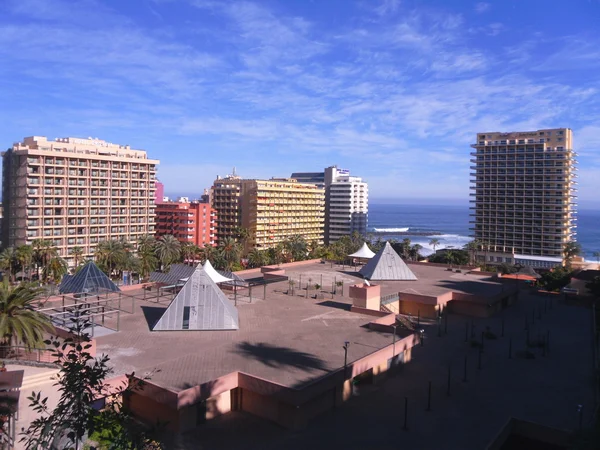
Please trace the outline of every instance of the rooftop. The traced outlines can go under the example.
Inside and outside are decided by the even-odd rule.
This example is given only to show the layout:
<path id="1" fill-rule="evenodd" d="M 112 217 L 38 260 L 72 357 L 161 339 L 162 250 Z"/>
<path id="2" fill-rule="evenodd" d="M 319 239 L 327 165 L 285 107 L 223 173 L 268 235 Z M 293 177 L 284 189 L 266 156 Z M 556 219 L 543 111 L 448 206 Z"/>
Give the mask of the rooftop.
<path id="1" fill-rule="evenodd" d="M 315 263 L 309 263 L 285 268 L 287 276 L 296 282 L 294 296 L 286 294 L 290 285 L 285 281 L 252 288 L 252 300 L 247 291 L 237 296 L 240 329 L 236 331 L 181 331 L 151 332 L 151 328 L 161 316 L 173 296 L 163 297 L 156 303 L 156 290 L 147 294 L 147 300 L 143 300 L 143 290 L 127 292 L 137 298 L 133 314 L 122 314 L 120 320 L 120 332 L 97 338 L 98 353 L 107 353 L 117 375 L 134 371 L 138 374 L 155 371 L 151 382 L 176 391 L 210 381 L 232 372 L 241 371 L 291 387 L 299 387 L 342 367 L 344 363 L 343 342 L 349 341 L 348 363 L 359 359 L 390 344 L 391 334 L 371 330 L 366 326 L 374 317 L 350 312 L 351 301 L 347 296 L 348 286 L 362 280 L 354 268 Z M 450 273 L 442 268 L 410 265 L 419 278 L 419 281 L 381 282 L 382 293 L 415 290 L 430 295 L 456 290 L 469 293 L 493 295 L 501 289 L 501 284 L 488 281 L 480 276 Z M 344 296 L 340 295 L 341 286 L 333 297 L 330 292 L 334 284 L 340 281 L 344 282 Z M 314 284 L 321 284 L 322 298 L 314 299 Z M 259 270 L 242 275 L 247 279 L 260 277 Z M 312 287 L 306 299 L 306 289 L 300 289 L 300 281 L 303 288 L 308 282 Z"/>

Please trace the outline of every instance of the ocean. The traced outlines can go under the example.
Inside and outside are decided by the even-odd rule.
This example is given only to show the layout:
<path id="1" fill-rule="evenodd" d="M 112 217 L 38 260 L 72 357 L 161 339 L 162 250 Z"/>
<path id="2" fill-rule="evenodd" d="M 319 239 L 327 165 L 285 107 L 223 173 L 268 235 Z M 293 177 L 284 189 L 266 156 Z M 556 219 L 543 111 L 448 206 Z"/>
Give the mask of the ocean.
<path id="1" fill-rule="evenodd" d="M 402 239 L 409 238 L 413 244 L 418 243 L 424 247 L 422 254 L 427 255 L 433 251 L 429 243 L 432 238 L 439 238 L 440 244 L 437 249 L 451 246 L 455 248 L 461 248 L 473 239 L 469 234 L 470 211 L 468 206 L 456 205 L 418 205 L 371 203 L 369 205 L 369 214 L 368 218 L 369 232 L 379 231 L 384 232 L 382 239 Z M 576 239 L 581 245 L 586 259 L 594 261 L 593 252 L 600 251 L 600 210 L 593 210 L 579 209 L 577 219 L 577 234 Z M 393 233 L 401 231 L 408 230 L 399 234 Z"/>

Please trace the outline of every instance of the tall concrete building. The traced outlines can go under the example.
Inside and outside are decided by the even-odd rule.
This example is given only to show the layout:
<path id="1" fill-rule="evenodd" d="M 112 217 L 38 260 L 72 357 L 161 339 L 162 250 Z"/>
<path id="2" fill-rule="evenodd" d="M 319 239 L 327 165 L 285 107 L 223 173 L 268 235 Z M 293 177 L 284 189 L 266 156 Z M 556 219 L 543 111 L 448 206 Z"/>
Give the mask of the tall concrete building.
<path id="1" fill-rule="evenodd" d="M 185 197 L 176 202 L 163 202 L 156 205 L 156 237 L 171 234 L 181 242 L 194 244 L 200 247 L 216 245 L 216 227 L 217 221 L 216 212 L 208 203 L 194 202 L 189 202 Z"/>
<path id="2" fill-rule="evenodd" d="M 324 177 L 326 201 L 325 214 L 325 243 L 330 244 L 344 236 L 348 236 L 355 232 L 365 235 L 367 231 L 368 217 L 368 184 L 359 177 L 350 176 L 350 172 L 345 169 L 340 169 L 335 166 L 325 168 Z"/>
<path id="3" fill-rule="evenodd" d="M 36 239 L 50 240 L 58 249 L 59 254 L 71 263 L 70 250 L 75 246 L 83 248 L 84 256 L 92 256 L 99 241 L 122 238 L 133 241 L 141 236 L 149 234 L 154 235 L 155 210 L 156 168 L 158 160 L 149 159 L 145 151 L 131 149 L 128 145 L 112 144 L 99 139 L 60 138 L 50 142 L 46 137 L 35 136 L 24 139 L 2 154 L 3 160 L 3 175 L 2 190 L 5 218 L 2 225 L 2 244 L 6 247 L 32 243 Z"/>
<path id="4" fill-rule="evenodd" d="M 471 206 L 474 237 L 482 245 L 477 257 L 479 261 L 493 264 L 506 263 L 526 265 L 538 268 L 549 268 L 562 263 L 562 250 L 567 242 L 574 240 L 576 233 L 576 154 L 573 150 L 573 132 L 567 128 L 559 128 L 524 132 L 501 133 L 497 132 L 477 133 L 477 143 L 472 145 L 472 167 Z"/>
<path id="5" fill-rule="evenodd" d="M 242 180 L 240 200 L 241 226 L 249 230 L 249 237 L 246 250 L 253 248 L 264 249 L 273 247 L 291 237 L 297 235 L 301 236 L 308 242 L 316 242 L 322 245 L 324 234 L 325 202 L 323 189 L 312 184 L 300 183 L 293 179 L 274 179 L 268 180 Z"/>
<path id="6" fill-rule="evenodd" d="M 219 219 L 216 227 L 217 233 L 217 241 L 221 241 L 226 238 L 234 236 L 236 228 L 241 227 L 240 196 L 242 178 L 233 174 L 223 178 L 219 177 L 214 181 L 209 198 L 211 206 L 216 210 Z"/>

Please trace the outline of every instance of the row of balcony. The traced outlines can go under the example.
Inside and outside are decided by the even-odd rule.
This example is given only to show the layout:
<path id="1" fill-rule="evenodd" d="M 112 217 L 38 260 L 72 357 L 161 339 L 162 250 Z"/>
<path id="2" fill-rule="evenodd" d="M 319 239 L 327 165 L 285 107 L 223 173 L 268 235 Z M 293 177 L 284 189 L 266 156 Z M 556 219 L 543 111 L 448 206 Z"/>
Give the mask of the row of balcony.
<path id="1" fill-rule="evenodd" d="M 149 168 L 155 170 L 155 164 L 146 164 L 117 162 L 99 161 L 87 159 L 67 158 L 69 159 L 45 157 L 46 158 L 31 156 L 27 156 L 27 163 L 33 165 L 39 165 L 56 166 L 85 167 L 110 168 L 114 170 L 131 171 L 147 170 Z"/>

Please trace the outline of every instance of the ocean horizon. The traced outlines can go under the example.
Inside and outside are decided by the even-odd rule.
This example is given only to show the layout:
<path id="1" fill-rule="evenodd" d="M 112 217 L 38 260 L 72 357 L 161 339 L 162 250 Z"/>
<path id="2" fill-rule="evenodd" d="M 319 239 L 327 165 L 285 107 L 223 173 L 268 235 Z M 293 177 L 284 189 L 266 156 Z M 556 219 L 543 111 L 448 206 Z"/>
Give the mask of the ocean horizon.
<path id="1" fill-rule="evenodd" d="M 432 238 L 439 238 L 440 244 L 437 249 L 450 247 L 455 248 L 461 248 L 466 244 L 473 240 L 472 233 L 469 229 L 470 212 L 468 204 L 423 204 L 393 203 L 389 201 L 373 202 L 369 203 L 368 232 L 373 233 L 376 228 L 378 232 L 384 232 L 383 239 L 410 239 L 413 244 L 417 243 L 423 246 L 422 254 L 427 255 L 434 252 L 429 243 Z M 582 247 L 584 257 L 589 260 L 597 260 L 593 256 L 593 252 L 600 251 L 600 209 L 578 209 L 577 220 L 577 231 L 576 240 Z M 398 231 L 404 231 L 400 234 L 394 235 Z"/>

